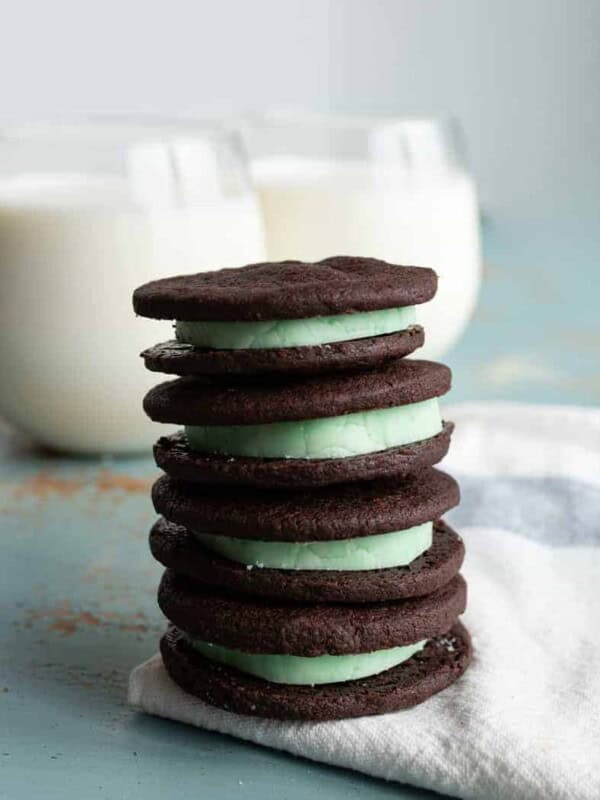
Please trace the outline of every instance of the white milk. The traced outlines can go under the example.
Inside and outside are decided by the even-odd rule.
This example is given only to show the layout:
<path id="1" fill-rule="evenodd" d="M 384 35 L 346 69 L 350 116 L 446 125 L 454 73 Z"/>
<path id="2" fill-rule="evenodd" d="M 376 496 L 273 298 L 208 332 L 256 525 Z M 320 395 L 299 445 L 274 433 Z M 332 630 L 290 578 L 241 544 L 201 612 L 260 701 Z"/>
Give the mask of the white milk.
<path id="1" fill-rule="evenodd" d="M 286 157 L 273 157 L 255 162 L 253 170 L 265 219 L 268 257 L 273 260 L 292 258 L 314 260 L 337 254 L 378 257 L 394 263 L 433 267 L 439 275 L 438 293 L 434 301 L 418 308 L 419 321 L 426 327 L 426 344 L 418 355 L 437 358 L 450 348 L 462 331 L 474 309 L 480 278 L 480 257 L 477 200 L 473 182 L 465 172 L 449 167 L 420 171 L 412 176 L 397 166 L 378 167 Z"/>
<path id="2" fill-rule="evenodd" d="M 143 394 L 162 377 L 146 371 L 138 355 L 143 348 L 172 337 L 170 324 L 135 318 L 130 300 L 135 286 L 161 276 L 212 269 L 264 260 L 263 231 L 255 199 L 250 194 L 184 207 L 159 207 L 141 212 L 130 204 L 127 181 L 120 178 L 67 174 L 55 176 L 27 175 L 0 181 L 0 414 L 37 441 L 52 447 L 82 453 L 144 451 L 157 438 L 158 428 L 146 419 L 141 409 Z"/>

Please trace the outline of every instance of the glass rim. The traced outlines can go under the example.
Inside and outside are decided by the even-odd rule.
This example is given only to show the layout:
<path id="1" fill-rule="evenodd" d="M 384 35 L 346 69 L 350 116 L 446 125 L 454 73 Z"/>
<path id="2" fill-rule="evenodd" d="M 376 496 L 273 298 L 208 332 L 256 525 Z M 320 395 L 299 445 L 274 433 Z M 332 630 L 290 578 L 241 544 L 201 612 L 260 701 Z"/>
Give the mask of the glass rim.
<path id="1" fill-rule="evenodd" d="M 143 139 L 150 135 L 159 135 L 167 139 L 174 138 L 183 135 L 194 135 L 205 138 L 218 139 L 234 138 L 239 135 L 239 127 L 229 120 L 194 117 L 142 114 L 70 114 L 42 119 L 35 119 L 18 122 L 6 122 L 0 126 L 0 144 L 34 144 L 48 142 L 88 141 L 96 145 L 116 146 Z"/>
<path id="2" fill-rule="evenodd" d="M 312 137 L 322 137 L 321 142 L 334 141 L 339 137 L 352 137 L 353 141 L 369 151 L 377 136 L 381 137 L 378 146 L 390 147 L 394 141 L 404 141 L 406 147 L 415 146 L 419 139 L 435 143 L 439 152 L 438 163 L 455 166 L 467 171 L 471 169 L 469 153 L 464 129 L 458 117 L 449 113 L 431 114 L 385 113 L 330 111 L 307 109 L 300 107 L 270 107 L 242 116 L 239 124 L 245 146 L 251 160 L 271 154 L 267 152 L 256 155 L 260 150 L 260 137 L 281 136 L 286 137 L 295 132 Z M 288 155 L 296 155 L 297 145 L 293 145 Z M 329 152 L 327 159 L 333 157 Z"/>
<path id="3" fill-rule="evenodd" d="M 331 111 L 318 111 L 300 108 L 269 108 L 248 113 L 241 118 L 247 126 L 262 128 L 268 127 L 283 128 L 289 127 L 322 128 L 344 128 L 358 130 L 367 130 L 375 126 L 408 123 L 423 123 L 442 128 L 452 128 L 460 125 L 458 118 L 452 113 L 428 114 L 355 112 Z"/>

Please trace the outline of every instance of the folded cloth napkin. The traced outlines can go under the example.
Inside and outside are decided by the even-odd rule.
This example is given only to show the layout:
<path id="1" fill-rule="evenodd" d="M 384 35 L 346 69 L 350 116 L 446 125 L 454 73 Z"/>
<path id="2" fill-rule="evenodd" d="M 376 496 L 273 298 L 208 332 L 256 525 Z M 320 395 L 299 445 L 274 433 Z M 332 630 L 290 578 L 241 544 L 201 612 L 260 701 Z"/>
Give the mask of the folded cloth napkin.
<path id="1" fill-rule="evenodd" d="M 464 571 L 469 584 L 469 608 L 464 618 L 473 635 L 475 652 L 472 666 L 456 684 L 415 708 L 382 716 L 321 723 L 290 723 L 244 717 L 213 708 L 185 694 L 169 679 L 157 655 L 131 672 L 129 702 L 139 710 L 226 733 L 323 762 L 355 769 L 375 776 L 425 787 L 456 797 L 492 800 L 599 800 L 600 789 L 600 409 L 498 404 L 458 406 L 446 415 L 458 423 L 451 453 L 443 465 L 462 482 L 463 504 L 448 517 L 463 534 L 468 548 Z"/>

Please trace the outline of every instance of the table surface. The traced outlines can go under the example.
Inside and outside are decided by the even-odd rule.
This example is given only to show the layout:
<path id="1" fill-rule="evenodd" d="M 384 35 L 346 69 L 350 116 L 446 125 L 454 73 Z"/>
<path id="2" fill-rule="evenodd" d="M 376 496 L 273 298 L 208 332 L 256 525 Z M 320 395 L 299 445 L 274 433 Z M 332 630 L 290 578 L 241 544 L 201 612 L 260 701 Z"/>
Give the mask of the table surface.
<path id="1" fill-rule="evenodd" d="M 240 798 L 304 799 L 316 791 L 330 798 L 434 798 L 432 793 L 371 779 L 351 771 L 330 768 L 216 734 L 131 712 L 124 701 L 128 670 L 154 652 L 163 624 L 155 604 L 155 591 L 160 571 L 147 552 L 146 538 L 153 516 L 147 491 L 156 472 L 149 459 L 71 461 L 38 453 L 12 433 L 0 439 L 0 523 L 3 542 L 0 593 L 0 797 L 7 800 L 125 798 Z M 566 308 L 560 292 L 559 264 L 544 271 L 489 267 L 479 309 L 467 336 L 448 360 L 456 375 L 452 401 L 483 399 L 593 403 L 600 401 L 600 380 L 586 368 L 599 349 L 598 323 L 592 296 L 581 283 L 578 304 Z"/>

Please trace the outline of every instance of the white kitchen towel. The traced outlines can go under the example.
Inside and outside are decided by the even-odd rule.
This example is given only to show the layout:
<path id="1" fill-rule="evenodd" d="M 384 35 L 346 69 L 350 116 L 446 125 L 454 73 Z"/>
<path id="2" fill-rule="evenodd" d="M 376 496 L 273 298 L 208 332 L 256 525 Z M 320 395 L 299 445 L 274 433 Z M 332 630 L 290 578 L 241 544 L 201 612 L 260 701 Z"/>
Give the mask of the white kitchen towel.
<path id="1" fill-rule="evenodd" d="M 468 553 L 463 571 L 469 584 L 469 607 L 464 618 L 473 635 L 475 653 L 471 668 L 455 685 L 413 709 L 382 716 L 323 723 L 291 723 L 243 717 L 211 707 L 185 694 L 169 679 L 157 655 L 132 671 L 128 700 L 137 709 L 231 735 L 328 763 L 474 800 L 598 800 L 600 796 L 600 409 L 499 404 L 458 406 L 446 415 L 457 423 L 451 454 L 443 465 L 461 481 L 463 502 L 448 518 L 463 533 Z"/>

